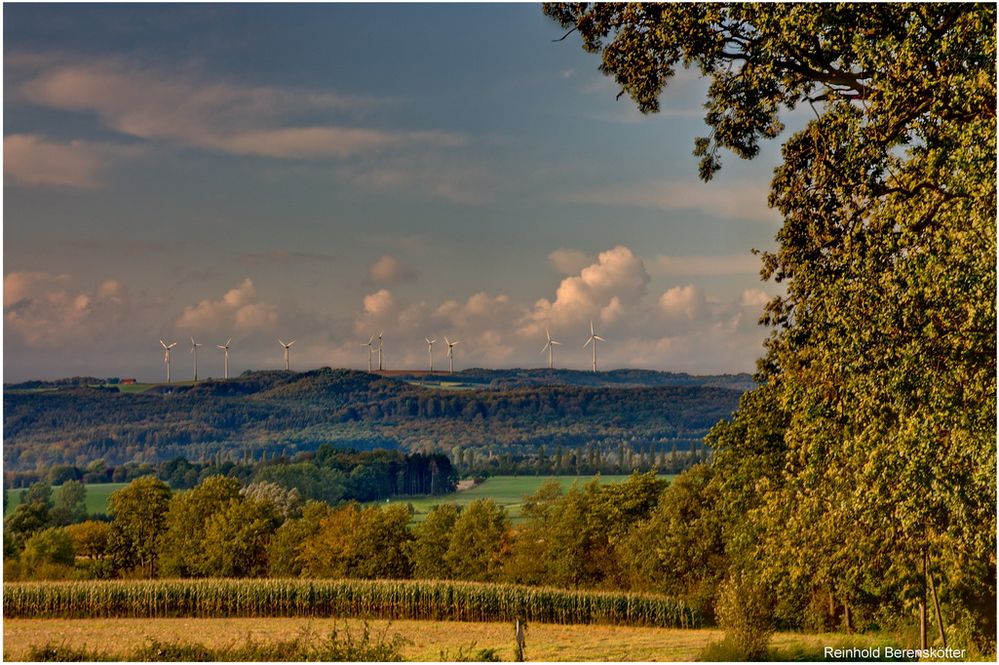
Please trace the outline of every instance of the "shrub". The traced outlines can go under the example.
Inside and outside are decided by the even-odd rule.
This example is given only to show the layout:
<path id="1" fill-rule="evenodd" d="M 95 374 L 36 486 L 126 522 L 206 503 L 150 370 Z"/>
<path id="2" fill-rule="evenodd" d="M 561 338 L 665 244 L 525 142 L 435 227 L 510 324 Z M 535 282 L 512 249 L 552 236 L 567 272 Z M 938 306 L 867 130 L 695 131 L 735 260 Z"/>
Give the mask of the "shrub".
<path id="1" fill-rule="evenodd" d="M 761 583 L 744 573 L 736 573 L 725 580 L 719 588 L 719 594 L 716 606 L 716 614 L 720 625 L 725 631 L 725 641 L 733 648 L 741 650 L 747 660 L 758 660 L 767 658 L 767 649 L 773 630 L 770 595 Z"/>

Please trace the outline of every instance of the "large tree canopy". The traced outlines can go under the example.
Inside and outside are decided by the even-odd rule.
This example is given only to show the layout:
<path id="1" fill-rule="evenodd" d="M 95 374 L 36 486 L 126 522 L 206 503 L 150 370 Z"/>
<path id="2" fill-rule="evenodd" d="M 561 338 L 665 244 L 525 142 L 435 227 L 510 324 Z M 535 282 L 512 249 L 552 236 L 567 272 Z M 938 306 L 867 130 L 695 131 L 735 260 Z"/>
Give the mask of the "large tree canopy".
<path id="1" fill-rule="evenodd" d="M 788 598 L 829 592 L 842 606 L 903 615 L 939 597 L 944 623 L 994 649 L 996 576 L 995 461 L 996 7 L 989 4 L 814 4 L 548 4 L 544 12 L 583 39 L 584 49 L 602 54 L 602 67 L 645 112 L 655 112 L 677 67 L 696 67 L 710 80 L 705 119 L 711 135 L 694 140 L 702 178 L 709 179 L 720 167 L 722 150 L 752 159 L 761 141 L 781 135 L 780 112 L 807 104 L 813 117 L 803 129 L 783 139 L 783 162 L 775 171 L 768 201 L 784 216 L 776 252 L 763 254 L 763 277 L 786 284 L 786 295 L 769 303 L 763 321 L 772 328 L 757 377 L 768 385 L 743 401 L 732 423 L 713 432 L 718 481 L 737 486 L 753 537 L 735 539 L 743 567 L 750 561 Z"/>

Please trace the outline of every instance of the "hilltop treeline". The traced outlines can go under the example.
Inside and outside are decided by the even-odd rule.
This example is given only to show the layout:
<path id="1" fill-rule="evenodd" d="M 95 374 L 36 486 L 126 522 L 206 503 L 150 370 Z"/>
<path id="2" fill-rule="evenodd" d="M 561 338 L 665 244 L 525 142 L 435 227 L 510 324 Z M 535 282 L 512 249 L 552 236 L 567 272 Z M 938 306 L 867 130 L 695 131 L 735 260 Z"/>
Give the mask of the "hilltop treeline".
<path id="1" fill-rule="evenodd" d="M 491 448 L 488 457 L 510 454 L 522 457 L 536 456 L 538 446 L 576 448 L 592 444 L 613 451 L 624 441 L 637 450 L 652 444 L 667 449 L 676 443 L 684 451 L 735 409 L 740 392 L 729 388 L 706 386 L 670 386 L 627 388 L 589 388 L 561 385 L 509 389 L 455 390 L 430 389 L 361 372 L 324 369 L 302 373 L 275 371 L 250 373 L 227 381 L 206 381 L 193 386 L 157 386 L 143 393 L 123 393 L 114 388 L 77 386 L 37 392 L 4 391 L 5 470 L 23 470 L 101 459 L 112 465 L 134 462 L 153 463 L 183 456 L 191 460 L 212 460 L 221 453 L 238 459 L 248 451 L 257 458 L 292 455 L 328 443 L 363 450 L 401 448 L 414 451 L 449 451 L 456 446 Z"/>

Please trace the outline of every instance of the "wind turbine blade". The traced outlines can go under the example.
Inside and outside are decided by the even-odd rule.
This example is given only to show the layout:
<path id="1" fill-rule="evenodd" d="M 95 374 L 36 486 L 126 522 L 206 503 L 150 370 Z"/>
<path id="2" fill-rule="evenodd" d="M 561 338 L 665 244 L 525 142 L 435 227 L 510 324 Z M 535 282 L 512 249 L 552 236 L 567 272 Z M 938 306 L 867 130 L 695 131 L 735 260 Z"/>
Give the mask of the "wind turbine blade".
<path id="1" fill-rule="evenodd" d="M 367 345 L 371 346 L 370 345 L 372 344 L 374 337 L 375 336 L 370 336 Z"/>
<path id="2" fill-rule="evenodd" d="M 215 345 L 220 349 L 224 350 L 228 347 L 221 345 Z"/>
<path id="3" fill-rule="evenodd" d="M 284 346 L 288 346 L 279 338 L 278 340 L 280 345 Z"/>
<path id="4" fill-rule="evenodd" d="M 177 342 L 173 342 L 166 348 L 171 349 L 177 345 Z"/>
<path id="5" fill-rule="evenodd" d="M 293 345 L 296 341 L 297 340 L 292 340 L 292 341 L 288 343 L 288 345 L 289 347 Z"/>
<path id="6" fill-rule="evenodd" d="M 540 350 L 539 354 L 542 353 L 543 353 L 549 348 L 549 344 L 547 344 Z"/>
<path id="7" fill-rule="evenodd" d="M 595 339 L 601 341 L 607 341 L 603 338 L 595 335 L 594 338 Z"/>
<path id="8" fill-rule="evenodd" d="M 450 342 L 451 346 L 456 345 L 461 343 L 460 341 L 456 341 L 451 343 Z"/>
<path id="9" fill-rule="evenodd" d="M 586 348 L 592 341 L 593 343 L 593 337 L 591 336 L 584 345 L 583 348 Z"/>
<path id="10" fill-rule="evenodd" d="M 449 346 L 451 346 L 451 343 L 445 335 L 444 339 L 445 343 Z"/>
<path id="11" fill-rule="evenodd" d="M 161 339 L 159 341 L 161 345 L 165 350 L 167 347 L 166 343 Z"/>
<path id="12" fill-rule="evenodd" d="M 550 340 L 550 344 L 555 345 L 561 345 L 561 343 L 557 341 L 553 340 Z"/>
<path id="13" fill-rule="evenodd" d="M 591 336 L 595 334 L 594 328 L 592 320 L 591 319 L 590 324 Z"/>

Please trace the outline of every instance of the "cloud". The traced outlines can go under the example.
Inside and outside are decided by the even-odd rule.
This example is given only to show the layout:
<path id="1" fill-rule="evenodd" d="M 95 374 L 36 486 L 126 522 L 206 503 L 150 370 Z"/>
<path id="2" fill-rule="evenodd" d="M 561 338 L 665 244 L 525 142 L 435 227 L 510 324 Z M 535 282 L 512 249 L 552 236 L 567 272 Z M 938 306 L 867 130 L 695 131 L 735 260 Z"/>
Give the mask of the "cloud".
<path id="1" fill-rule="evenodd" d="M 593 263 L 596 258 L 594 254 L 573 249 L 559 248 L 549 254 L 549 260 L 559 273 L 565 275 L 571 275 L 579 272 L 585 267 Z"/>
<path id="2" fill-rule="evenodd" d="M 376 283 L 387 285 L 392 285 L 415 281 L 418 275 L 414 269 L 401 263 L 393 256 L 387 254 L 382 256 L 369 267 L 369 277 Z"/>
<path id="3" fill-rule="evenodd" d="M 113 330 L 125 321 L 129 313 L 130 305 L 127 289 L 123 283 L 114 279 L 102 281 L 93 290 L 80 290 L 69 275 L 34 271 L 8 273 L 4 278 L 4 314 L 5 332 L 32 347 L 50 347 L 70 342 L 82 343 Z"/>
<path id="4" fill-rule="evenodd" d="M 103 187 L 102 175 L 118 161 L 136 155 L 137 149 L 109 144 L 82 141 L 56 142 L 34 134 L 11 134 L 4 137 L 4 175 L 13 181 L 25 185 L 88 189 Z"/>
<path id="5" fill-rule="evenodd" d="M 700 181 L 683 179 L 675 180 L 664 179 L 637 183 L 596 187 L 560 193 L 555 196 L 557 202 L 576 205 L 583 204 L 649 208 L 670 211 L 694 211 L 718 218 L 770 222 L 779 221 L 779 214 L 767 206 L 768 186 L 765 182 L 756 182 L 745 180 L 724 183 L 717 181 L 706 183 Z"/>
<path id="6" fill-rule="evenodd" d="M 169 72 L 115 58 L 75 59 L 51 57 L 18 59 L 16 99 L 51 108 L 94 113 L 107 127 L 129 136 L 234 154 L 285 159 L 341 159 L 358 155 L 379 154 L 391 149 L 435 146 L 451 147 L 464 144 L 464 137 L 443 132 L 369 129 L 343 122 L 342 115 L 379 105 L 377 100 L 312 91 L 205 81 L 187 72 Z M 317 114 L 335 117 L 339 121 L 320 124 L 294 122 L 297 117 Z"/>
<path id="7" fill-rule="evenodd" d="M 205 299 L 194 306 L 187 306 L 175 323 L 175 327 L 189 331 L 224 332 L 230 329 L 241 332 L 264 328 L 271 328 L 279 321 L 276 306 L 258 300 L 255 288 L 250 278 L 246 278 L 237 286 L 227 291 L 220 300 Z"/>
<path id="8" fill-rule="evenodd" d="M 578 275 L 563 279 L 556 291 L 555 300 L 539 299 L 522 325 L 524 332 L 537 332 L 543 330 L 546 324 L 561 325 L 577 325 L 589 319 L 598 318 L 607 322 L 615 321 L 630 308 L 635 305 L 644 294 L 650 279 L 643 262 L 629 247 L 618 246 L 598 254 L 595 262 L 579 271 Z"/>
<path id="9" fill-rule="evenodd" d="M 702 318 L 706 304 L 704 296 L 700 290 L 692 284 L 673 287 L 663 293 L 658 300 L 659 309 L 664 313 L 668 320 L 675 321 L 697 321 Z"/>

